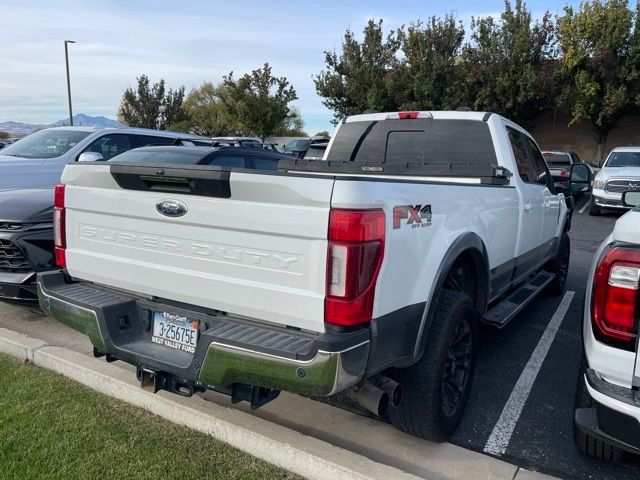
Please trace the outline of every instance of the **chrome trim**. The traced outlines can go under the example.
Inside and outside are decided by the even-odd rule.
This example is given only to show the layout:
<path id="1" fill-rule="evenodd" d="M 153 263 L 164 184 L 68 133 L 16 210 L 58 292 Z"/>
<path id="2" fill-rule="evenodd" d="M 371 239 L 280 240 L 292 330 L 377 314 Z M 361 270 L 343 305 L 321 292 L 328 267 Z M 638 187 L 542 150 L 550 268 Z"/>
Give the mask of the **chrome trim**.
<path id="1" fill-rule="evenodd" d="M 47 315 L 64 324 L 88 336 L 94 346 L 100 351 L 106 353 L 107 350 L 96 314 L 94 311 L 71 303 L 54 296 L 46 292 L 39 279 L 37 285 L 39 303 L 41 308 Z"/>
<path id="2" fill-rule="evenodd" d="M 287 391 L 314 396 L 328 396 L 339 392 L 360 382 L 365 375 L 371 342 L 367 340 L 341 351 L 331 352 L 320 350 L 310 360 L 297 360 L 213 341 L 208 347 L 198 377 L 197 382 L 209 388 L 226 387 L 234 383 L 242 383 Z M 103 333 L 95 311 L 65 301 L 46 291 L 40 280 L 37 281 L 39 304 L 46 314 L 76 330 L 87 335 L 98 351 L 108 353 Z"/>
<path id="3" fill-rule="evenodd" d="M 640 178 L 636 177 L 637 178 L 619 177 L 610 177 L 604 181 L 604 190 L 611 193 L 622 193 L 628 189 L 632 191 L 640 191 Z M 622 188 L 626 190 L 620 191 L 613 191 L 609 190 L 609 184 L 613 182 L 626 182 L 630 184 L 626 186 L 620 186 L 616 188 Z"/>
<path id="4" fill-rule="evenodd" d="M 339 392 L 359 382 L 365 374 L 369 351 L 369 340 L 339 352 L 318 351 L 312 359 L 303 361 L 277 356 L 216 342 L 210 344 L 199 375 L 198 382 L 210 388 L 223 387 L 236 383 L 255 385 L 314 396 L 328 396 Z"/>

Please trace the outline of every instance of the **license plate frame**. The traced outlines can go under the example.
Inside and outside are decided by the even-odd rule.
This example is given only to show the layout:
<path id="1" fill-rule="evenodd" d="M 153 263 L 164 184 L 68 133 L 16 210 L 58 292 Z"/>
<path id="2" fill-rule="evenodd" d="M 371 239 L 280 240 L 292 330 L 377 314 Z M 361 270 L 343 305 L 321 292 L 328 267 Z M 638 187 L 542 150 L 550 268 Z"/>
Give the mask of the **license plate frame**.
<path id="1" fill-rule="evenodd" d="M 194 355 L 199 335 L 200 320 L 195 319 L 191 319 L 186 316 L 164 311 L 152 311 L 152 331 L 151 342 L 178 351 Z"/>

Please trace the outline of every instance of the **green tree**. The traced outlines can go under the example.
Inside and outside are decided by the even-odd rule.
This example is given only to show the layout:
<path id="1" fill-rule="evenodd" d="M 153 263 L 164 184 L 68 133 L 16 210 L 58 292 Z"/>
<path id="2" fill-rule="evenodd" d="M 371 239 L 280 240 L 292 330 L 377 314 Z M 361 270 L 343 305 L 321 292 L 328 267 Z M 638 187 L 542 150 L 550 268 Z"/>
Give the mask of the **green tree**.
<path id="1" fill-rule="evenodd" d="M 563 54 L 560 60 L 562 69 L 561 73 L 566 82 L 561 95 L 561 101 L 570 111 L 572 124 L 585 120 L 590 122 L 593 128 L 595 138 L 599 145 L 598 159 L 603 160 L 605 143 L 609 134 L 616 126 L 620 118 L 629 112 L 637 101 L 634 97 L 634 90 L 637 86 L 638 73 L 638 18 L 629 8 L 626 0 L 609 0 L 604 2 L 596 0 L 582 2 L 577 12 L 570 6 L 566 6 L 563 14 L 558 20 L 558 34 L 560 46 Z"/>
<path id="2" fill-rule="evenodd" d="M 174 124 L 179 124 L 187 119 L 183 106 L 185 91 L 184 85 L 176 90 L 170 89 L 167 92 L 164 79 L 151 85 L 148 77 L 144 74 L 137 78 L 137 89 L 130 87 L 125 90 L 118 111 L 118 121 L 132 127 L 146 128 L 163 130 Z"/>
<path id="3" fill-rule="evenodd" d="M 171 127 L 180 131 L 186 131 L 209 137 L 220 136 L 229 136 L 234 135 L 241 129 L 236 120 L 231 117 L 227 108 L 221 99 L 220 91 L 224 86 L 216 86 L 210 82 L 204 82 L 198 87 L 193 88 L 186 97 L 183 106 L 187 119 Z"/>
<path id="4" fill-rule="evenodd" d="M 334 113 L 333 123 L 337 124 L 343 117 L 372 109 L 382 111 L 397 110 L 397 104 L 390 88 L 390 78 L 396 73 L 399 66 L 397 55 L 401 43 L 395 31 L 384 37 L 382 20 L 369 20 L 363 32 L 363 41 L 359 42 L 352 31 L 347 30 L 344 36 L 340 53 L 333 51 L 325 51 L 325 70 L 315 77 L 314 81 L 317 92 L 324 99 L 322 103 Z"/>
<path id="5" fill-rule="evenodd" d="M 392 88 L 395 93 L 396 101 L 402 110 L 435 110 L 455 108 L 460 105 L 456 103 L 459 99 L 457 80 L 459 73 L 456 62 L 461 53 L 465 32 L 461 22 L 456 21 L 454 15 L 447 15 L 443 18 L 432 17 L 426 22 L 418 21 L 398 30 L 397 35 L 401 42 L 401 50 L 403 54 L 403 60 L 398 74 L 394 79 Z"/>
<path id="6" fill-rule="evenodd" d="M 286 117 L 278 127 L 273 132 L 272 136 L 295 137 L 308 136 L 304 129 L 304 122 L 298 107 L 291 107 Z"/>
<path id="7" fill-rule="evenodd" d="M 0 131 L 0 140 L 8 139 L 10 134 L 4 131 Z"/>
<path id="8" fill-rule="evenodd" d="M 322 131 L 315 134 L 316 137 L 331 137 L 330 132 L 326 131 Z"/>
<path id="9" fill-rule="evenodd" d="M 525 126 L 530 124 L 534 118 L 550 108 L 554 102 L 554 91 L 553 64 L 556 53 L 555 30 L 550 13 L 545 13 L 541 20 L 533 23 L 531 14 L 522 0 L 516 0 L 514 7 L 508 0 L 498 22 L 493 17 L 473 18 L 471 24 L 471 40 L 463 49 L 461 68 L 464 73 L 464 79 L 459 88 L 464 94 L 460 101 L 466 103 L 475 110 L 484 110 L 499 113 Z"/>
<path id="10" fill-rule="evenodd" d="M 273 77 L 271 65 L 265 63 L 263 67 L 243 76 L 236 80 L 233 76 L 233 71 L 224 77 L 224 89 L 221 93 L 221 99 L 231 115 L 241 126 L 245 133 L 255 135 L 263 140 L 272 135 L 280 128 L 290 114 L 289 103 L 298 98 L 294 87 L 290 85 L 286 77 Z"/>

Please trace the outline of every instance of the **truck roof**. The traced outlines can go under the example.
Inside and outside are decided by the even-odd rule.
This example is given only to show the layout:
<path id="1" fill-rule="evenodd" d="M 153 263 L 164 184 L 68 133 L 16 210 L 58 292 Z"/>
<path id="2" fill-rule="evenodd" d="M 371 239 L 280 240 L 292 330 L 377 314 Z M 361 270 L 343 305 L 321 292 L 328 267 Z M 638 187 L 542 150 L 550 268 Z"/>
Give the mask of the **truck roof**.
<path id="1" fill-rule="evenodd" d="M 640 146 L 620 146 L 612 149 L 612 153 L 614 151 L 619 151 L 636 152 L 640 152 Z"/>
<path id="2" fill-rule="evenodd" d="M 435 119 L 443 119 L 476 120 L 481 121 L 485 119 L 487 115 L 491 115 L 491 112 L 461 111 L 411 111 L 411 113 L 416 113 L 420 116 L 430 116 Z M 345 118 L 344 123 L 347 123 L 363 121 L 377 121 L 386 120 L 393 116 L 403 112 L 379 112 L 375 113 L 368 113 L 357 115 L 353 115 Z"/>

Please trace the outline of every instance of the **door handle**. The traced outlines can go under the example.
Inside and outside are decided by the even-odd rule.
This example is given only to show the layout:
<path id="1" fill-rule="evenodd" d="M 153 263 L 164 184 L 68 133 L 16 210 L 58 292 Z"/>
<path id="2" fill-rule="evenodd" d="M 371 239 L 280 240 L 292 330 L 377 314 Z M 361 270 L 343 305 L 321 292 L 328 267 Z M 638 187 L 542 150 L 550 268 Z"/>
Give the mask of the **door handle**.
<path id="1" fill-rule="evenodd" d="M 530 212 L 532 210 L 533 206 L 531 202 L 526 202 L 524 205 L 524 211 L 526 212 Z"/>

